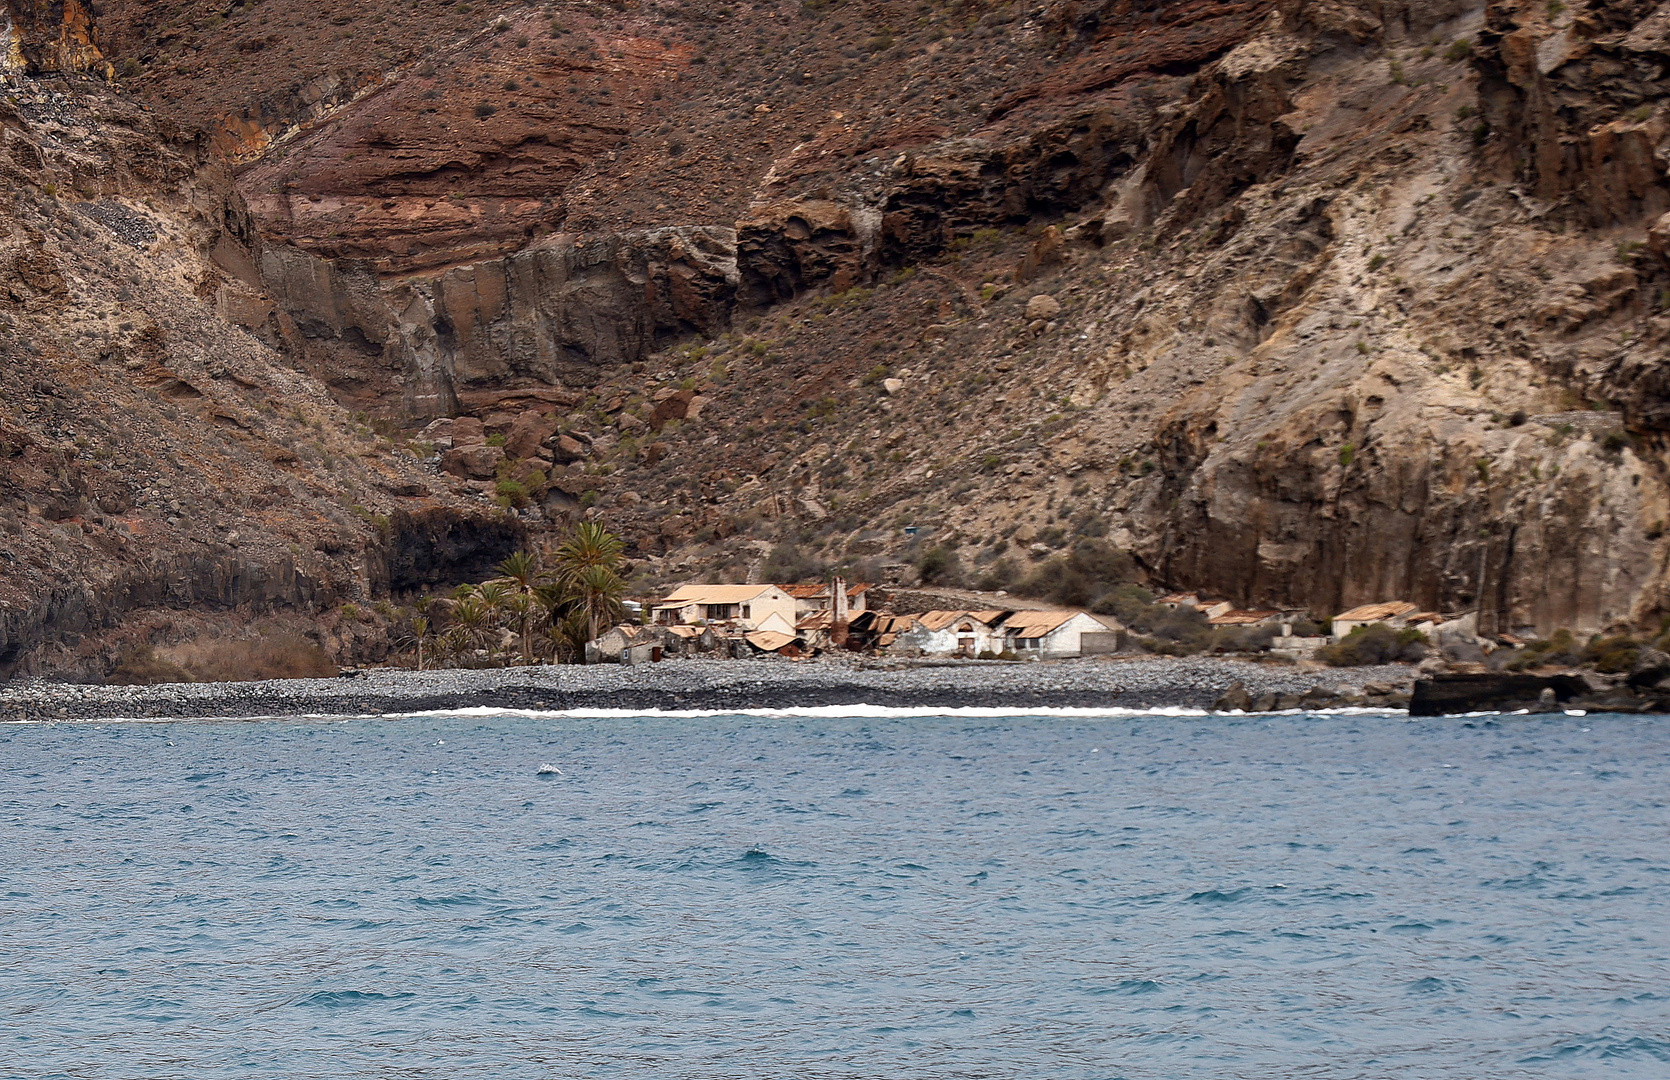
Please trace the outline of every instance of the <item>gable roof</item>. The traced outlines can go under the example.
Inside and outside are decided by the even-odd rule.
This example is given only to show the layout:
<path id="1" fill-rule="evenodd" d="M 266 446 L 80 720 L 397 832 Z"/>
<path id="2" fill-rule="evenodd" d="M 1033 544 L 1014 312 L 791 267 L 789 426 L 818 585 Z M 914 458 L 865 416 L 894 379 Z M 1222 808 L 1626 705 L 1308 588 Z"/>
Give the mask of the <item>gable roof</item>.
<path id="1" fill-rule="evenodd" d="M 1002 611 L 988 611 L 974 612 L 962 610 L 934 610 L 917 615 L 916 619 L 924 628 L 937 631 L 964 619 L 970 619 L 988 625 L 997 617 L 1001 615 Z"/>
<path id="2" fill-rule="evenodd" d="M 1277 610 L 1236 610 L 1232 609 L 1207 620 L 1210 625 L 1220 626 L 1237 625 L 1253 625 L 1278 616 L 1282 613 Z"/>
<path id="3" fill-rule="evenodd" d="M 1003 623 L 1003 628 L 1014 632 L 1023 637 L 1037 637 L 1056 630 L 1081 612 L 1077 610 L 1061 610 L 1026 610 L 1013 612 Z"/>
<path id="4" fill-rule="evenodd" d="M 656 603 L 663 605 L 718 604 L 739 604 L 753 600 L 768 590 L 776 587 L 770 584 L 742 585 L 691 584 L 681 586 L 671 594 Z"/>
<path id="5" fill-rule="evenodd" d="M 1402 601 L 1395 601 L 1361 605 L 1335 616 L 1334 620 L 1341 620 L 1371 622 L 1403 616 L 1416 611 L 1416 605 Z"/>

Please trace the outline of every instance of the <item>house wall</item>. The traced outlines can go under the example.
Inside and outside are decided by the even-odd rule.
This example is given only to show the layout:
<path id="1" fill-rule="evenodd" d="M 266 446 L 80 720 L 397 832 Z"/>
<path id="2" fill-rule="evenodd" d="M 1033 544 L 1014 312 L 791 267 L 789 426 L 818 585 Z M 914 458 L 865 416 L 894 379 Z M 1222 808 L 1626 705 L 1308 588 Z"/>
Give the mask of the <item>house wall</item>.
<path id="1" fill-rule="evenodd" d="M 1082 636 L 1087 633 L 1098 635 L 1114 633 L 1109 627 L 1087 614 L 1082 613 L 1074 616 L 1041 639 L 1038 649 L 1021 649 L 1018 638 L 1013 636 L 1007 639 L 1017 655 L 1024 657 L 1037 657 L 1049 659 L 1078 657 L 1084 654 Z"/>
<path id="2" fill-rule="evenodd" d="M 769 629 L 794 634 L 797 620 L 796 603 L 792 597 L 773 586 L 749 602 L 749 618 L 740 621 L 751 631 Z"/>
<path id="3" fill-rule="evenodd" d="M 941 630 L 931 630 L 918 623 L 912 629 L 901 634 L 894 644 L 894 648 L 912 651 L 919 650 L 925 655 L 950 655 L 958 651 L 960 642 L 964 637 L 973 636 L 975 643 L 971 654 L 976 656 L 985 651 L 1000 652 L 1005 647 L 1002 635 L 995 633 L 990 626 L 977 620 L 958 619 Z M 973 625 L 973 634 L 963 634 L 957 629 L 966 622 Z"/>

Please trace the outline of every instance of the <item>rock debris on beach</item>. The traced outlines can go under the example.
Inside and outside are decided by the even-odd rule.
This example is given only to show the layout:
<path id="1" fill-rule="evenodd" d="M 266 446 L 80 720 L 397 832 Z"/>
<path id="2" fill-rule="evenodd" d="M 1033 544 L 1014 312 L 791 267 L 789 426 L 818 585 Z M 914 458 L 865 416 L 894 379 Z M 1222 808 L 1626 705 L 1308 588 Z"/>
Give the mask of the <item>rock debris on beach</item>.
<path id="1" fill-rule="evenodd" d="M 800 662 L 764 658 L 749 661 L 681 660 L 634 666 L 541 666 L 475 670 L 412 671 L 375 669 L 336 679 L 128 686 L 82 685 L 31 680 L 0 687 L 0 720 L 190 717 L 245 717 L 299 714 L 376 715 L 472 707 L 542 710 L 589 708 L 654 709 L 753 709 L 865 704 L 886 707 L 1027 707 L 1210 708 L 1238 681 L 1253 701 L 1268 695 L 1297 697 L 1318 688 L 1352 698 L 1367 684 L 1407 688 L 1414 670 L 1404 665 L 1318 671 L 1231 660 L 1160 658 L 1014 663 L 969 661 L 940 663 Z"/>

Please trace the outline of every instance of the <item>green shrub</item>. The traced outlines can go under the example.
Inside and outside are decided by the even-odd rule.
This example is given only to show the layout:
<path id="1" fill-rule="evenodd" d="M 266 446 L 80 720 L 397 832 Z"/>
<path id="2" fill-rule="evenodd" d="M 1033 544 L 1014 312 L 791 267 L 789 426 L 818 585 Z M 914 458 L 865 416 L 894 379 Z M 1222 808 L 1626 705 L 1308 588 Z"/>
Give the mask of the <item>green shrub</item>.
<path id="1" fill-rule="evenodd" d="M 1643 648 L 1641 643 L 1625 634 L 1611 637 L 1596 637 L 1580 652 L 1580 662 L 1591 665 L 1598 671 L 1604 673 L 1617 673 L 1630 671 L 1639 659 Z"/>
<path id="2" fill-rule="evenodd" d="M 931 548 L 924 553 L 918 563 L 918 570 L 923 584 L 954 586 L 962 582 L 962 570 L 959 558 L 954 550 L 941 545 Z"/>
<path id="3" fill-rule="evenodd" d="M 1383 623 L 1375 623 L 1353 629 L 1345 638 L 1319 651 L 1317 658 L 1333 666 L 1359 666 L 1403 661 L 1415 663 L 1426 656 L 1426 638 L 1421 632 L 1412 628 L 1395 629 Z"/>
<path id="4" fill-rule="evenodd" d="M 1065 556 L 1057 556 L 1039 564 L 1014 590 L 1020 595 L 1046 599 L 1065 607 L 1088 607 L 1099 601 L 1109 590 L 1129 581 L 1134 571 L 1134 564 L 1128 555 L 1107 542 L 1091 538 L 1081 539 Z"/>
<path id="5" fill-rule="evenodd" d="M 1516 653 L 1505 667 L 1512 671 L 1523 671 L 1531 667 L 1546 665 L 1566 666 L 1580 663 L 1584 650 L 1578 645 L 1572 632 L 1566 629 L 1556 631 L 1546 639 L 1532 641 Z"/>

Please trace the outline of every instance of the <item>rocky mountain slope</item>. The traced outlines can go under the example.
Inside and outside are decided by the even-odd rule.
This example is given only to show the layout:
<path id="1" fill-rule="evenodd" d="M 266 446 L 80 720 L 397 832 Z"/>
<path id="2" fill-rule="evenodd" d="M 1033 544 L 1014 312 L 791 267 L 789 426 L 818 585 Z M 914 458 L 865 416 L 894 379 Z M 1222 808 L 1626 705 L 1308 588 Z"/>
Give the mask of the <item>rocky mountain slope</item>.
<path id="1" fill-rule="evenodd" d="M 1656 622 L 1665 609 L 1663 352 L 1669 242 L 1665 94 L 1670 14 L 1650 4 L 1251 2 L 664 3 L 356 4 L 352 11 L 300 0 L 234 5 L 108 1 L 97 40 L 127 92 L 204 135 L 197 153 L 229 162 L 244 202 L 221 231 L 242 245 L 203 310 L 245 348 L 293 362 L 342 405 L 433 445 L 465 496 L 507 481 L 529 529 L 584 502 L 628 534 L 645 573 L 658 578 L 826 563 L 904 564 L 927 542 L 954 551 L 967 578 L 999 583 L 1089 535 L 1126 549 L 1149 581 L 1319 612 L 1392 596 L 1447 610 L 1477 609 L 1487 632 Z"/>
<path id="2" fill-rule="evenodd" d="M 515 546 L 521 528 L 475 498 L 461 499 L 410 453 L 355 420 L 316 381 L 227 321 L 226 314 L 265 303 L 256 269 L 261 242 L 225 167 L 201 139 L 106 86 L 83 7 L 7 4 L 13 61 L 0 106 L 0 405 L 0 674 L 41 670 L 100 676 L 137 644 L 212 630 L 216 610 L 238 621 L 311 617 L 344 601 L 362 601 L 478 571 Z"/>

